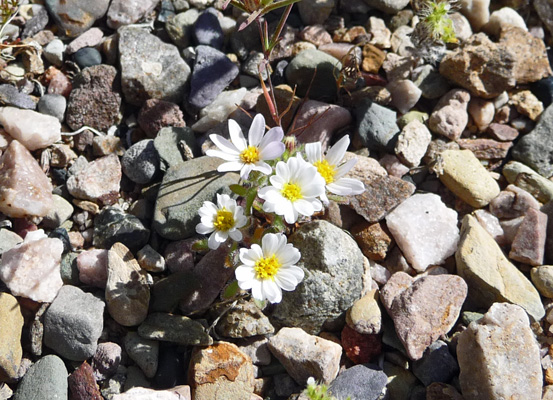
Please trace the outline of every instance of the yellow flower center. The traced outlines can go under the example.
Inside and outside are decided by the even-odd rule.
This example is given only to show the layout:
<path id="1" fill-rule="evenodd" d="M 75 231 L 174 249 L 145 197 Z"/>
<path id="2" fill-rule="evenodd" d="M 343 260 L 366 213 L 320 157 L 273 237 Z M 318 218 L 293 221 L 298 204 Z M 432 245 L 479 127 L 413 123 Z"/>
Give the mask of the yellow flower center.
<path id="1" fill-rule="evenodd" d="M 293 202 L 302 198 L 301 190 L 300 186 L 294 183 L 284 183 L 282 190 L 281 188 L 281 193 L 284 197 Z"/>
<path id="2" fill-rule="evenodd" d="M 323 160 L 321 161 L 317 161 L 313 164 L 317 169 L 320 174 L 325 180 L 326 184 L 330 184 L 330 183 L 334 182 L 334 177 L 336 173 L 336 170 L 334 165 L 329 164 L 327 160 Z"/>
<path id="3" fill-rule="evenodd" d="M 222 209 L 218 210 L 214 218 L 213 224 L 215 228 L 220 231 L 227 231 L 231 229 L 235 224 L 234 217 L 232 212 L 223 207 Z"/>
<path id="4" fill-rule="evenodd" d="M 254 269 L 256 273 L 256 278 L 261 280 L 270 279 L 274 279 L 274 277 L 278 271 L 280 269 L 281 265 L 274 254 L 269 257 L 263 257 L 257 260 L 254 266 Z"/>
<path id="5" fill-rule="evenodd" d="M 241 161 L 247 164 L 254 163 L 258 162 L 260 159 L 259 149 L 257 147 L 253 146 L 249 146 L 241 152 L 239 157 Z"/>

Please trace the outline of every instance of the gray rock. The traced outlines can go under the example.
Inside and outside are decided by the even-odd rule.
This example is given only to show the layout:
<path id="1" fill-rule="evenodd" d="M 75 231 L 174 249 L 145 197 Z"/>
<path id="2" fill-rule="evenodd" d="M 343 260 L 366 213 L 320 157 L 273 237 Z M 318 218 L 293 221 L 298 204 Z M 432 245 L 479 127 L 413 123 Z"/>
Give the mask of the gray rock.
<path id="1" fill-rule="evenodd" d="M 329 393 L 338 398 L 345 398 L 349 396 L 352 400 L 375 400 L 379 399 L 387 383 L 387 375 L 375 365 L 367 364 L 359 364 L 345 370 L 333 381 L 329 387 Z"/>
<path id="2" fill-rule="evenodd" d="M 395 112 L 385 107 L 379 105 L 369 100 L 364 100 L 355 110 L 358 123 L 358 130 L 362 144 L 372 150 L 384 150 L 389 152 L 393 152 L 396 140 L 400 132 L 396 122 L 397 116 Z"/>
<path id="3" fill-rule="evenodd" d="M 158 132 L 154 140 L 154 145 L 159 155 L 160 161 L 160 168 L 162 171 L 166 171 L 170 168 L 184 161 L 194 158 L 194 154 L 199 154 L 199 148 L 193 131 L 187 127 L 165 127 Z"/>
<path id="4" fill-rule="evenodd" d="M 93 66 L 98 65 L 102 63 L 102 56 L 99 51 L 92 47 L 86 47 L 79 50 L 73 54 L 73 59 L 78 65 L 82 69 Z"/>
<path id="5" fill-rule="evenodd" d="M 425 386 L 429 386 L 432 382 L 441 382 L 446 383 L 451 381 L 459 372 L 459 367 L 456 360 L 449 351 L 447 343 L 440 340 L 439 339 L 427 348 L 421 359 L 413 362 L 412 366 L 412 370 L 414 374 Z"/>
<path id="6" fill-rule="evenodd" d="M 309 333 L 318 334 L 326 323 L 330 325 L 340 319 L 356 300 L 360 298 L 363 286 L 362 277 L 364 273 L 363 256 L 355 241 L 350 236 L 340 229 L 326 221 L 322 220 L 304 224 L 288 239 L 301 253 L 302 257 L 297 265 L 305 271 L 305 278 L 294 291 L 284 293 L 282 302 L 276 305 L 272 317 L 273 323 L 288 326 L 300 327 Z"/>
<path id="7" fill-rule="evenodd" d="M 196 9 L 193 8 L 169 18 L 165 25 L 165 29 L 174 44 L 183 49 L 189 46 L 192 28 L 201 13 Z"/>
<path id="8" fill-rule="evenodd" d="M 97 380 L 103 380 L 109 378 L 115 374 L 121 362 L 122 350 L 121 346 L 116 343 L 110 342 L 105 342 L 99 344 L 91 363 L 91 367 L 93 371 L 94 378 Z"/>
<path id="9" fill-rule="evenodd" d="M 100 0 L 91 2 L 86 0 L 74 0 L 69 2 L 64 0 L 46 0 L 44 3 L 47 9 L 58 25 L 65 34 L 70 37 L 74 37 L 85 31 L 93 25 L 95 21 L 105 15 L 111 0 Z"/>
<path id="10" fill-rule="evenodd" d="M 145 339 L 141 337 L 135 332 L 129 332 L 124 339 L 124 346 L 126 351 L 129 356 L 142 370 L 147 378 L 153 378 L 157 372 L 159 355 L 159 342 L 157 341 Z"/>
<path id="11" fill-rule="evenodd" d="M 64 121 L 67 104 L 66 98 L 64 96 L 57 94 L 46 94 L 41 97 L 37 105 L 40 113 L 53 116 L 57 118 L 60 122 L 60 123 Z"/>
<path id="12" fill-rule="evenodd" d="M 51 348 L 65 358 L 76 361 L 82 361 L 94 355 L 97 347 L 97 342 L 102 332 L 103 326 L 103 320 L 104 302 L 74 286 L 65 285 L 61 288 L 56 297 L 46 312 L 44 320 L 44 344 Z"/>
<path id="13" fill-rule="evenodd" d="M 183 345 L 188 345 L 203 346 L 212 344 L 213 340 L 208 334 L 203 325 L 196 321 L 184 316 L 160 313 L 154 313 L 149 315 L 143 323 L 138 327 L 138 333 L 142 338 L 162 341 L 166 341 Z"/>
<path id="14" fill-rule="evenodd" d="M 297 85 L 297 94 L 302 97 L 306 95 L 310 84 L 309 98 L 316 100 L 332 100 L 336 97 L 337 91 L 336 77 L 335 72 L 341 70 L 342 66 L 341 62 L 336 58 L 316 49 L 309 49 L 301 52 L 296 56 L 292 60 L 285 70 L 285 74 L 287 82 L 291 86 Z M 316 69 L 316 75 L 314 76 Z"/>
<path id="15" fill-rule="evenodd" d="M 228 185 L 238 183 L 239 175 L 235 173 L 222 174 L 217 172 L 217 167 L 224 161 L 211 157 L 201 157 L 186 161 L 170 168 L 165 174 L 158 195 L 154 215 L 153 228 L 162 236 L 171 240 L 179 240 L 187 238 L 195 234 L 195 227 L 199 220 L 198 211 L 204 201 L 213 201 L 217 193 L 229 193 Z"/>
<path id="16" fill-rule="evenodd" d="M 413 72 L 415 85 L 417 85 L 422 92 L 422 97 L 429 99 L 437 99 L 443 96 L 450 88 L 450 86 L 446 79 L 430 65 L 427 64 L 420 67 L 415 71 Z"/>
<path id="17" fill-rule="evenodd" d="M 239 68 L 222 52 L 209 46 L 200 45 L 195 48 L 196 52 L 196 57 L 191 78 L 190 86 L 191 86 L 188 102 L 194 107 L 198 108 L 202 108 L 211 104 L 222 91 L 235 79 L 239 72 Z"/>
<path id="18" fill-rule="evenodd" d="M 145 184 L 151 182 L 154 178 L 159 170 L 160 160 L 159 155 L 154 145 L 154 142 L 151 138 L 146 140 L 142 140 L 136 143 L 128 149 L 126 151 L 121 160 L 122 171 L 131 181 L 141 184 Z"/>
<path id="19" fill-rule="evenodd" d="M 0 255 L 6 251 L 11 249 L 16 245 L 23 242 L 23 239 L 19 235 L 12 231 L 7 229 L 1 228 L 0 231 Z"/>
<path id="20" fill-rule="evenodd" d="M 263 366 L 271 364 L 271 354 L 268 348 L 268 339 L 265 337 L 253 337 L 238 341 L 237 344 L 240 350 L 251 358 L 253 365 Z"/>
<path id="21" fill-rule="evenodd" d="M 25 26 L 21 34 L 21 36 L 23 39 L 34 36 L 45 28 L 49 22 L 49 18 L 47 10 L 42 6 L 38 8 L 36 4 L 33 8 L 33 16 L 30 20 L 26 21 Z"/>
<path id="22" fill-rule="evenodd" d="M 138 251 L 141 248 L 148 242 L 150 232 L 136 216 L 126 213 L 117 207 L 105 207 L 94 219 L 93 245 L 98 248 L 104 248 L 109 249 L 114 243 L 118 242 L 122 243 L 134 252 Z"/>
<path id="23" fill-rule="evenodd" d="M 21 92 L 14 86 L 10 84 L 2 84 L 0 87 L 0 102 L 4 104 L 4 105 L 16 107 L 24 109 L 35 110 L 37 105 L 31 98 L 27 93 Z"/>
<path id="24" fill-rule="evenodd" d="M 409 4 L 409 0 L 364 0 L 370 7 L 375 8 L 386 13 L 392 14 L 396 14 L 396 13 L 404 8 Z"/>
<path id="25" fill-rule="evenodd" d="M 64 43 L 59 39 L 54 39 L 43 48 L 43 54 L 47 61 L 56 66 L 59 67 L 63 64 L 63 62 L 65 47 Z"/>
<path id="26" fill-rule="evenodd" d="M 72 216 L 74 209 L 72 205 L 67 200 L 60 196 L 54 194 L 53 197 L 54 203 L 53 207 L 49 212 L 43 219 L 42 223 L 45 227 L 53 229 L 58 227 L 66 221 Z"/>
<path id="27" fill-rule="evenodd" d="M 218 334 L 224 337 L 237 338 L 243 338 L 261 335 L 265 335 L 274 333 L 274 327 L 270 324 L 269 320 L 263 313 L 259 307 L 255 305 L 252 301 L 248 302 L 242 301 L 237 304 L 222 316 L 216 326 L 216 330 Z M 224 305 L 224 309 L 218 308 L 219 312 L 225 310 L 228 305 Z"/>
<path id="28" fill-rule="evenodd" d="M 510 184 L 514 184 L 528 192 L 541 202 L 546 203 L 553 200 L 553 182 L 536 172 L 531 168 L 520 162 L 516 161 L 509 161 L 503 168 L 502 173 Z"/>
<path id="29" fill-rule="evenodd" d="M 156 98 L 176 103 L 180 103 L 183 99 L 185 86 L 190 74 L 190 68 L 181 57 L 177 48 L 173 45 L 162 42 L 158 37 L 143 30 L 130 27 L 119 30 L 119 46 L 121 69 L 121 77 L 122 87 L 125 98 L 129 103 L 139 106 L 149 98 Z"/>
<path id="30" fill-rule="evenodd" d="M 312 25 L 323 24 L 330 15 L 335 6 L 336 0 L 325 0 L 321 1 L 317 0 L 304 0 L 298 4 L 299 13 L 303 23 L 306 25 Z"/>
<path id="31" fill-rule="evenodd" d="M 200 45 L 205 45 L 220 50 L 222 49 L 224 41 L 224 34 L 217 16 L 217 10 L 213 8 L 209 8 L 200 14 L 193 27 L 192 34 L 196 41 Z"/>
<path id="32" fill-rule="evenodd" d="M 48 398 L 48 400 L 66 400 L 68 397 L 68 383 L 67 378 L 68 372 L 62 360 L 55 355 L 47 355 L 39 360 L 30 367 L 19 384 L 15 393 L 14 400 L 35 400 Z"/>
<path id="33" fill-rule="evenodd" d="M 148 14 L 159 4 L 160 0 L 113 0 L 111 3 L 107 12 L 107 25 L 113 29 L 117 29 L 122 26 L 135 23 Z"/>

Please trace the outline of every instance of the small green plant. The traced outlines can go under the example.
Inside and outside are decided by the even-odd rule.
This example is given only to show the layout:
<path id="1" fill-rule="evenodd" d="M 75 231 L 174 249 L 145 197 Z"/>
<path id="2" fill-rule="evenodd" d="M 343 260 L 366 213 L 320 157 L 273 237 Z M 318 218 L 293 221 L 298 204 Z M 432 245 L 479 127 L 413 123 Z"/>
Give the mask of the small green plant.
<path id="1" fill-rule="evenodd" d="M 449 17 L 449 15 L 452 9 L 452 4 L 446 0 L 439 0 L 435 1 L 426 1 L 422 6 L 418 14 L 421 19 L 421 22 L 425 27 L 431 39 L 435 41 L 440 41 L 444 43 L 456 43 L 457 39 L 455 33 L 453 22 Z"/>
<path id="2" fill-rule="evenodd" d="M 338 400 L 333 396 L 328 393 L 328 387 L 324 384 L 320 383 L 318 384 L 313 377 L 310 377 L 307 382 L 307 386 L 303 393 L 311 400 Z M 350 396 L 345 400 L 350 400 Z"/>
<path id="3" fill-rule="evenodd" d="M 17 14 L 19 10 L 19 0 L 0 0 L 0 10 L 1 14 L 0 31 L 0 39 L 4 38 L 3 37 L 3 32 L 5 28 Z"/>

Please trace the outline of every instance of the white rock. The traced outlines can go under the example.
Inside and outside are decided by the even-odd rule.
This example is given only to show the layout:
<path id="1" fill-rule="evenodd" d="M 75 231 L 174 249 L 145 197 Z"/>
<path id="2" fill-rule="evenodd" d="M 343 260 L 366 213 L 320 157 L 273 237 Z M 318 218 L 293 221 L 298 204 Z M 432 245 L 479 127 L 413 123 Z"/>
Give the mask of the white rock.
<path id="1" fill-rule="evenodd" d="M 457 226 L 457 212 L 446 207 L 438 195 L 427 193 L 429 194 L 415 194 L 406 200 L 386 216 L 387 225 L 403 254 L 415 270 L 421 272 L 425 270 L 431 265 L 441 264 L 456 251 L 459 238 L 459 230 Z"/>
<path id="2" fill-rule="evenodd" d="M 128 390 L 123 393 L 115 394 L 112 398 L 112 400 L 182 400 L 188 397 L 181 396 L 176 390 L 173 390 L 177 388 L 166 390 L 155 390 L 142 387 L 135 387 Z M 187 393 L 190 393 L 189 388 Z"/>
<path id="3" fill-rule="evenodd" d="M 488 125 L 492 122 L 495 115 L 495 108 L 493 102 L 478 98 L 473 97 L 469 102 L 467 110 L 469 114 L 480 131 L 484 130 Z"/>
<path id="4" fill-rule="evenodd" d="M 85 284 L 101 288 L 105 288 L 106 286 L 108 274 L 108 250 L 104 249 L 92 249 L 80 253 L 77 257 L 77 267 L 79 271 L 79 280 Z"/>
<path id="5" fill-rule="evenodd" d="M 465 41 L 473 34 L 472 29 L 470 23 L 467 18 L 460 13 L 456 12 L 450 15 L 450 19 L 452 20 L 455 32 L 456 38 L 460 41 Z"/>
<path id="6" fill-rule="evenodd" d="M 48 147 L 55 142 L 61 139 L 61 124 L 57 118 L 30 110 L 25 110 L 12 107 L 2 107 L 0 110 L 0 122 L 4 127 L 5 131 L 13 138 L 22 143 L 28 150 L 32 151 Z"/>
<path id="7" fill-rule="evenodd" d="M 371 36 L 370 44 L 372 44 L 382 49 L 387 49 L 391 47 L 391 31 L 387 28 L 384 20 L 376 17 L 369 17 L 369 32 Z"/>
<path id="8" fill-rule="evenodd" d="M 493 12 L 490 16 L 489 21 L 483 29 L 488 33 L 492 35 L 499 36 L 500 32 L 503 27 L 510 26 L 515 26 L 524 29 L 525 31 L 529 31 L 523 18 L 517 11 L 512 8 L 508 7 L 504 7 L 500 9 Z"/>
<path id="9" fill-rule="evenodd" d="M 41 229 L 37 231 L 28 233 L 24 242 L 3 253 L 0 268 L 0 278 L 8 287 L 13 295 L 29 298 L 38 302 L 52 302 L 63 285 L 60 272 L 60 266 L 63 244 L 58 238 L 48 238 Z"/>
<path id="10" fill-rule="evenodd" d="M 503 229 L 497 217 L 488 211 L 480 209 L 481 210 L 475 210 L 474 213 L 478 221 L 487 232 L 501 245 L 505 245 L 504 233 Z"/>
<path id="11" fill-rule="evenodd" d="M 489 8 L 490 4 L 490 0 L 460 0 L 458 4 L 459 4 L 461 13 L 466 16 L 472 25 L 473 31 L 477 32 L 489 21 L 490 15 Z"/>
<path id="12" fill-rule="evenodd" d="M 236 90 L 225 91 L 218 95 L 216 99 L 209 105 L 203 108 L 200 112 L 200 118 L 191 128 L 196 132 L 203 133 L 214 127 L 220 123 L 225 121 L 232 112 L 237 109 L 236 104 L 239 104 L 245 96 L 247 92 L 247 88 L 241 88 Z"/>
<path id="13" fill-rule="evenodd" d="M 417 120 L 413 120 L 404 127 L 398 138 L 395 148 L 396 154 L 401 161 L 410 167 L 415 167 L 419 165 L 422 158 L 425 154 L 432 139 L 432 136 L 426 125 Z"/>
<path id="14" fill-rule="evenodd" d="M 385 87 L 392 94 L 392 104 L 403 114 L 404 114 L 411 110 L 417 103 L 421 96 L 422 92 L 412 81 L 407 79 L 405 80 L 399 80 L 392 82 Z"/>

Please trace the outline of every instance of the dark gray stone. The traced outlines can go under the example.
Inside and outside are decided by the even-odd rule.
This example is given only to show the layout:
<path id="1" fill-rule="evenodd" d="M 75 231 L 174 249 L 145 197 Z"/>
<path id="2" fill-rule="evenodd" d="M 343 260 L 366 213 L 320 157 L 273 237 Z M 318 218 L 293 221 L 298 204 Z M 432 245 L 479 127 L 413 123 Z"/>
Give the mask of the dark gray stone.
<path id="1" fill-rule="evenodd" d="M 459 367 L 456 360 L 449 351 L 448 346 L 445 342 L 438 340 L 430 345 L 425 351 L 422 358 L 413 362 L 412 367 L 413 374 L 426 386 L 427 386 L 434 382 L 449 383 L 459 372 Z"/>
<path id="2" fill-rule="evenodd" d="M 415 72 L 417 75 L 413 82 L 417 85 L 422 92 L 422 97 L 429 99 L 437 99 L 443 96 L 450 88 L 450 86 L 446 79 L 430 65 L 424 65 Z"/>
<path id="3" fill-rule="evenodd" d="M 37 106 L 36 104 L 28 94 L 19 91 L 15 86 L 8 84 L 0 84 L 0 103 L 7 106 L 12 106 L 17 107 L 22 109 L 26 109 L 35 110 Z"/>
<path id="4" fill-rule="evenodd" d="M 104 16 L 107 12 L 110 0 L 97 0 L 93 1 L 85 0 L 45 0 L 44 4 L 51 15 L 64 34 L 70 37 L 74 37 L 84 32 L 94 24 L 96 20 Z"/>
<path id="5" fill-rule="evenodd" d="M 68 383 L 67 379 L 68 373 L 63 361 L 56 355 L 47 355 L 39 360 L 30 367 L 19 384 L 15 393 L 14 400 L 37 400 L 41 399 L 56 400 L 66 400 L 68 397 Z"/>
<path id="6" fill-rule="evenodd" d="M 392 153 L 400 130 L 396 122 L 397 116 L 395 112 L 385 107 L 379 105 L 367 99 L 362 102 L 355 110 L 358 123 L 358 131 L 363 145 L 367 147 L 371 150 L 386 151 Z"/>
<path id="7" fill-rule="evenodd" d="M 143 338 L 161 341 L 165 341 L 182 345 L 199 345 L 201 346 L 213 344 L 213 340 L 209 335 L 205 327 L 197 321 L 191 319 L 184 316 L 161 313 L 154 313 L 149 315 L 146 319 L 138 328 L 138 334 Z"/>
<path id="8" fill-rule="evenodd" d="M 154 145 L 154 141 L 151 139 L 146 139 L 136 143 L 128 149 L 126 151 L 121 160 L 122 172 L 135 183 L 144 184 L 149 183 L 156 175 L 159 170 L 160 162 L 159 155 Z"/>
<path id="9" fill-rule="evenodd" d="M 26 22 L 25 26 L 21 35 L 23 39 L 33 36 L 44 29 L 47 25 L 49 21 L 49 17 L 46 8 L 40 7 L 34 14 L 32 18 Z"/>
<path id="10" fill-rule="evenodd" d="M 345 370 L 333 381 L 329 387 L 329 393 L 338 398 L 345 398 L 349 396 L 351 400 L 374 400 L 379 399 L 387 383 L 387 375 L 375 365 L 367 364 L 359 364 Z"/>
<path id="11" fill-rule="evenodd" d="M 126 213 L 117 207 L 105 207 L 94 219 L 93 245 L 98 248 L 109 249 L 115 242 L 120 242 L 130 249 L 134 254 L 147 243 L 150 235 L 150 230 L 146 228 L 140 220 L 133 215 Z"/>
<path id="12" fill-rule="evenodd" d="M 102 332 L 103 326 L 103 320 L 104 302 L 74 286 L 65 285 L 60 290 L 45 314 L 44 325 L 44 344 L 52 349 L 65 358 L 76 361 L 82 361 L 94 355 L 97 347 L 97 342 Z"/>
<path id="13" fill-rule="evenodd" d="M 224 34 L 218 19 L 217 16 L 217 11 L 213 8 L 208 8 L 197 19 L 193 27 L 192 33 L 199 45 L 206 45 L 214 48 L 220 50 L 222 49 L 224 41 Z"/>
<path id="14" fill-rule="evenodd" d="M 199 11 L 194 8 L 180 13 L 168 18 L 168 19 L 165 25 L 165 30 L 175 45 L 182 49 L 188 47 L 190 43 L 191 31 L 199 15 Z"/>
<path id="15" fill-rule="evenodd" d="M 261 335 L 265 335 L 274 333 L 274 328 L 259 307 L 252 301 L 242 301 L 232 307 L 227 312 L 223 314 L 216 326 L 216 330 L 218 334 L 224 337 L 235 338 L 243 338 Z M 215 308 L 215 314 L 222 312 L 229 306 L 224 304 L 223 307 Z"/>
<path id="16" fill-rule="evenodd" d="M 193 130 L 187 127 L 165 127 L 160 129 L 154 140 L 154 145 L 160 157 L 160 169 L 164 171 L 187 160 L 194 158 L 194 155 L 200 152 Z"/>
<path id="17" fill-rule="evenodd" d="M 212 103 L 219 94 L 238 76 L 239 68 L 222 52 L 214 48 L 203 45 L 196 46 L 196 57 L 191 78 L 191 88 L 188 101 L 193 107 L 202 108 Z"/>
<path id="18" fill-rule="evenodd" d="M 102 63 L 102 57 L 100 52 L 94 48 L 90 47 L 83 47 L 73 54 L 73 59 L 78 65 L 82 69 L 93 66 L 98 65 Z"/>
<path id="19" fill-rule="evenodd" d="M 58 94 L 44 94 L 40 99 L 38 103 L 38 111 L 43 114 L 50 115 L 55 117 L 61 122 L 63 122 L 67 105 L 66 97 Z"/>

